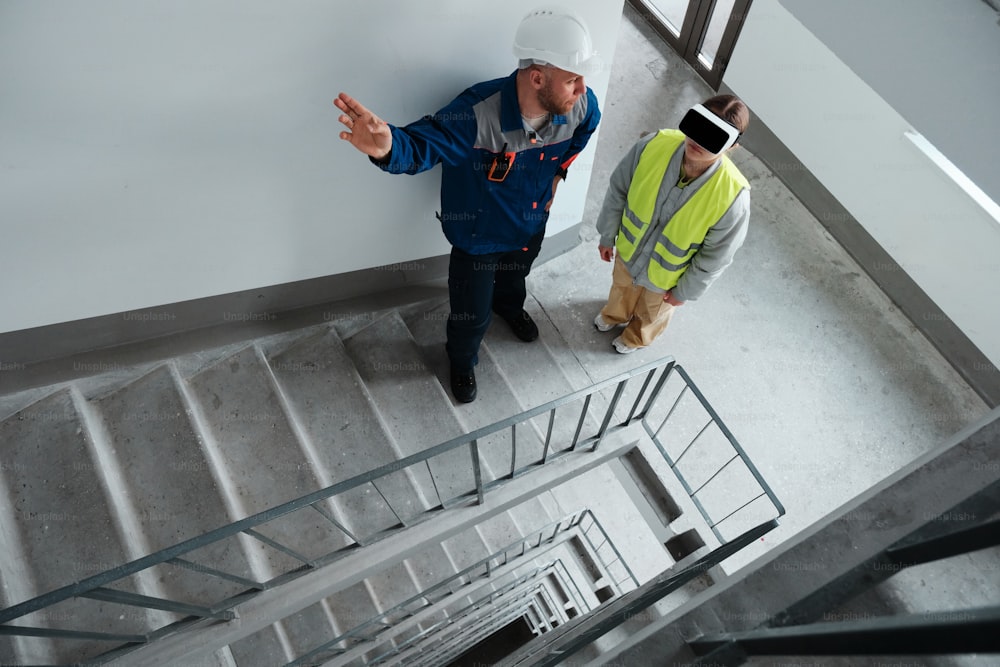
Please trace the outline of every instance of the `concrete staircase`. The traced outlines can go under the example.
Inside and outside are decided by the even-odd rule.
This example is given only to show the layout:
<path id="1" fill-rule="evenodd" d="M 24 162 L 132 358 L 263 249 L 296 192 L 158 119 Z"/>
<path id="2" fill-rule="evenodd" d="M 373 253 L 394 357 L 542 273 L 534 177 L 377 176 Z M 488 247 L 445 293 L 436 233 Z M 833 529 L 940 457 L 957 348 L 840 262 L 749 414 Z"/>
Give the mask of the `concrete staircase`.
<path id="1" fill-rule="evenodd" d="M 0 495 L 0 533 L 6 554 L 0 559 L 0 605 L 8 607 L 400 459 L 589 385 L 591 381 L 536 303 L 528 304 L 541 330 L 541 341 L 528 345 L 514 338 L 501 322 L 493 326 L 479 356 L 480 399 L 469 405 L 456 405 L 449 394 L 444 340 L 447 303 L 437 300 L 395 309 L 333 318 L 321 325 L 127 368 L 46 388 L 0 397 Z M 673 520 L 656 509 L 677 504 L 670 495 L 683 492 L 657 483 L 645 458 L 657 459 L 656 452 L 634 450 L 613 467 L 603 466 L 415 550 L 404 558 L 386 560 L 374 573 L 199 658 L 209 664 L 248 666 L 285 664 L 431 588 L 480 560 L 577 511 L 592 509 L 643 582 L 688 554 L 669 553 L 663 531 Z M 464 447 L 405 468 L 318 505 L 315 513 L 298 511 L 113 584 L 113 590 L 208 607 L 290 571 L 315 566 L 314 560 L 333 552 L 368 550 L 370 559 L 383 559 L 382 538 L 400 527 L 420 524 L 428 509 L 453 503 L 476 487 Z M 124 605 L 114 596 L 97 599 L 75 598 L 16 620 L 15 625 L 137 634 L 181 620 L 185 614 Z M 568 448 L 577 430 L 578 414 L 557 413 L 553 420 L 541 415 L 519 432 L 514 462 L 510 446 L 484 438 L 480 443 L 483 481 L 493 481 L 544 455 L 545 435 L 552 431 L 551 452 Z M 111 647 L 105 640 L 0 637 L 1 664 L 67 664 L 96 657 Z M 596 606 L 610 595 L 606 578 L 581 549 L 560 543 L 553 554 L 526 555 L 506 576 L 515 578 L 561 561 Z M 391 646 L 404 645 L 429 628 L 449 624 L 456 609 L 481 599 L 483 590 L 462 589 L 461 593 L 434 601 L 417 622 L 392 627 Z M 576 604 L 549 610 L 543 596 L 569 604 L 564 588 L 549 573 L 538 590 L 508 612 L 540 626 L 583 611 Z M 373 641 L 340 642 L 323 658 L 360 666 L 385 650 Z M 466 627 L 465 644 L 483 634 Z M 234 575 L 224 579 L 207 575 L 218 570 Z M 494 593 L 505 582 L 489 580 Z"/>

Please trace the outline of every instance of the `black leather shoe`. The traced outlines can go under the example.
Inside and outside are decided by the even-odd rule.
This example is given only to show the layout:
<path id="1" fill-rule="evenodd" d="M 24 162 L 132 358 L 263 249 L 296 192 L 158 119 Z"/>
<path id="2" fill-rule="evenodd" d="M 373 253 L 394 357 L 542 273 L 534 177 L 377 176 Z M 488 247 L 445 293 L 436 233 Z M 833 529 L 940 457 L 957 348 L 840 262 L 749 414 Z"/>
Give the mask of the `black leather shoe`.
<path id="1" fill-rule="evenodd" d="M 519 314 L 509 318 L 503 315 L 499 315 L 508 323 L 516 337 L 523 341 L 528 342 L 536 340 L 539 334 L 538 328 L 526 311 L 522 310 Z"/>
<path id="2" fill-rule="evenodd" d="M 452 369 L 451 374 L 451 387 L 453 395 L 458 402 L 469 403 L 475 400 L 477 393 L 477 386 L 474 371 L 460 372 Z"/>

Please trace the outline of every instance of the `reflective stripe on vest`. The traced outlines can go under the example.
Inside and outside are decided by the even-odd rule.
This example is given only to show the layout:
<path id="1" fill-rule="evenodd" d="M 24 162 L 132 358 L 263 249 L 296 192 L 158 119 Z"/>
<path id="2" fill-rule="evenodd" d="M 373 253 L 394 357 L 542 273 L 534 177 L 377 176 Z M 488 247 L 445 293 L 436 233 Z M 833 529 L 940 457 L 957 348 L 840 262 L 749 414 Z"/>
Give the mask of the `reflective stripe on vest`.
<path id="1" fill-rule="evenodd" d="M 648 276 L 651 283 L 661 289 L 668 290 L 675 286 L 701 245 L 709 229 L 721 219 L 743 189 L 749 189 L 750 185 L 727 156 L 723 156 L 717 170 L 668 221 L 656 243 L 648 266 Z M 644 148 L 630 185 L 616 244 L 617 251 L 622 260 L 628 262 L 634 255 L 649 227 L 664 176 L 671 157 L 684 141 L 684 134 L 677 130 L 661 130 Z"/>

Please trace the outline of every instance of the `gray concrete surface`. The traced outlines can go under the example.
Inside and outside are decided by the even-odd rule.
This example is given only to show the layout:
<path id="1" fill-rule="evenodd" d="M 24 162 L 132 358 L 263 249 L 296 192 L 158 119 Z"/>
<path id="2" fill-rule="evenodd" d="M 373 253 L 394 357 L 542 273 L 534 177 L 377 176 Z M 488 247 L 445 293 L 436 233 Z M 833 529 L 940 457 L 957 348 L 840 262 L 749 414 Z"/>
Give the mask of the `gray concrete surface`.
<path id="1" fill-rule="evenodd" d="M 4 454 L 3 481 L 9 507 L 0 508 L 0 525 L 15 560 L 0 570 L 7 603 L 14 603 L 80 577 L 46 556 L 87 559 L 89 575 L 141 556 L 466 432 L 469 428 L 430 365 L 439 366 L 441 352 L 427 326 L 416 326 L 419 342 L 399 311 L 391 311 L 314 327 L 126 369 L 114 367 L 113 380 L 88 379 L 9 399 L 7 404 L 23 406 L 0 422 L 16 455 Z M 475 538 L 452 540 L 447 551 L 435 543 L 406 561 L 386 556 L 383 544 L 364 551 L 369 574 L 362 587 L 375 609 L 387 609 L 447 576 L 486 544 L 506 546 L 566 515 L 564 506 L 551 491 L 538 492 L 572 476 L 531 475 L 518 503 L 496 506 L 494 519 L 474 527 L 473 515 L 458 516 L 435 534 L 447 538 L 462 524 Z M 298 555 L 310 560 L 351 544 L 349 538 L 328 526 L 320 513 L 306 510 L 276 518 L 255 529 L 257 540 L 243 534 L 186 555 L 194 563 L 262 581 L 300 566 Z M 490 353 L 498 382 L 489 390 L 505 399 L 479 401 L 472 423 L 478 426 L 502 419 L 530 404 L 573 391 L 586 374 L 562 348 L 560 336 L 537 312 L 550 343 L 526 346 L 501 328 Z M 294 655 L 315 636 L 346 630 L 369 619 L 363 607 L 338 595 L 323 601 L 306 599 L 285 622 L 275 617 L 233 640 L 230 655 L 235 664 L 262 664 Z M 211 578 L 202 572 L 161 564 L 138 584 L 144 593 L 210 606 L 244 586 Z M 472 487 L 467 449 L 423 463 L 390 486 L 397 512 L 416 498 L 416 487 L 403 485 L 421 478 L 425 497 L 432 493 L 431 475 L 446 498 Z M 386 500 L 370 492 L 324 506 L 326 512 L 365 537 L 387 527 Z M 608 489 L 590 507 L 611 520 L 630 558 L 640 558 L 626 514 L 614 509 L 632 500 Z M 89 514 L 37 524 L 40 534 L 26 518 L 47 515 L 87 498 Z M 82 629 L 103 612 L 87 601 L 60 611 Z M 609 436 L 604 452 L 568 456 L 592 468 L 617 455 L 622 443 Z M 122 554 L 99 557 L 86 550 L 99 543 L 116 544 L 124 545 Z M 28 654 L 15 644 L 3 646 L 3 659 L 24 660 Z M 589 476 L 566 484 L 585 498 Z M 526 464 L 528 437 L 520 442 L 518 460 Z M 434 301 L 423 305 L 423 314 L 435 315 L 441 308 Z M 37 581 L 36 590 L 17 589 L 17 581 Z M 526 397 L 515 389 L 524 382 L 533 389 Z M 144 614 L 137 615 L 136 630 L 146 628 Z M 82 655 L 68 646 L 65 657 Z M 651 548 L 663 551 L 650 533 Z M 283 552 L 271 539 L 295 551 Z M 90 644 L 88 656 L 100 649 Z"/>
<path id="2" fill-rule="evenodd" d="M 127 539 L 122 548 L 134 555 L 256 510 L 297 490 L 304 492 L 477 427 L 659 357 L 674 355 L 690 372 L 789 510 L 779 529 L 724 565 L 731 572 L 785 541 L 988 411 L 986 407 L 815 220 L 752 154 L 739 150 L 734 158 L 754 186 L 751 231 L 734 264 L 702 300 L 685 305 L 664 337 L 649 349 L 623 358 L 609 347 L 613 334 L 598 334 L 590 323 L 607 296 L 611 267 L 597 259 L 595 232 L 585 229 L 580 247 L 534 270 L 527 309 L 538 319 L 542 340 L 529 346 L 515 339 L 502 321 L 493 323 L 484 346 L 479 401 L 466 409 L 450 400 L 443 359 L 441 301 L 383 319 L 370 310 L 344 316 L 333 329 L 327 327 L 183 355 L 162 366 L 131 350 L 121 360 L 109 352 L 93 367 L 110 373 L 73 384 L 83 416 L 57 417 L 45 404 L 17 412 L 65 384 L 0 399 L 6 430 L 23 432 L 18 422 L 35 411 L 25 442 L 39 442 L 49 421 L 68 433 L 67 447 L 94 449 L 104 470 L 102 481 L 83 482 L 80 493 L 115 497 L 110 510 L 96 509 L 100 521 Z M 711 93 L 676 56 L 628 13 L 622 24 L 588 198 L 586 223 L 595 220 L 609 172 L 641 132 L 672 125 L 686 108 Z M 586 486 L 535 502 L 529 513 L 499 518 L 480 533 L 487 546 L 503 546 L 532 522 L 587 496 Z M 239 563 L 241 573 L 286 561 L 256 542 L 251 555 L 245 542 L 205 556 L 207 562 Z M 300 630 L 324 619 L 317 608 L 301 625 L 268 628 L 265 651 L 277 654 L 304 640 Z M 935 582 L 933 601 L 960 604 L 977 583 L 971 580 L 956 590 Z M 456 566 L 480 551 L 476 541 L 452 539 L 444 546 Z M 9 583 L 20 571 L 3 566 L 7 602 L 24 598 L 32 586 Z M 17 498 L 18 469 L 4 457 L 3 488 L 8 499 Z M 360 496 L 337 507 L 355 523 L 370 503 Z M 360 606 L 327 602 L 338 629 Z M 163 582 L 164 589 L 200 590 L 189 573 Z M 400 476 L 392 490 L 400 493 L 427 469 Z M 15 514 L 0 519 L 3 535 L 17 535 Z M 374 531 L 390 522 L 383 506 L 372 515 Z M 230 658 L 255 652 L 251 642 L 235 647 Z M 487 460 L 495 475 L 505 462 L 500 456 Z M 94 433 L 109 436 L 104 444 L 88 442 Z M 160 481 L 176 495 L 156 491 Z M 406 440 L 417 426 L 421 440 Z M 191 509 L 197 518 L 180 520 Z"/>
<path id="3" fill-rule="evenodd" d="M 714 93 L 629 10 L 622 23 L 607 99 L 602 100 L 603 117 L 588 198 L 583 242 L 574 250 L 540 267 L 529 276 L 529 290 L 566 342 L 567 349 L 596 381 L 643 362 L 671 354 L 687 369 L 789 509 L 781 527 L 752 548 L 725 564 L 730 571 L 799 531 L 987 412 L 987 407 L 785 187 L 752 155 L 738 148 L 732 157 L 752 184 L 751 228 L 733 264 L 700 300 L 683 305 L 667 331 L 651 347 L 623 358 L 609 346 L 614 333 L 599 334 L 590 323 L 607 299 L 612 267 L 598 258 L 593 228 L 610 172 L 640 133 L 676 124 L 686 108 Z"/>

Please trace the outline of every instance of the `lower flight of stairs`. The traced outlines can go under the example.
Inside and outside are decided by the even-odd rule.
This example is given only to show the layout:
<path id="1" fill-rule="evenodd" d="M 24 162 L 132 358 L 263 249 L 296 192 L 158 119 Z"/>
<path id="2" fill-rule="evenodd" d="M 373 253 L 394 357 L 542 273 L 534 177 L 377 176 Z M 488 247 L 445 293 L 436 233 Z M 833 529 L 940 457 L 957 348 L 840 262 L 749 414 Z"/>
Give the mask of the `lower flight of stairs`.
<path id="1" fill-rule="evenodd" d="M 5 608 L 394 461 L 584 387 L 590 380 L 535 303 L 528 304 L 541 330 L 541 341 L 526 345 L 501 323 L 493 325 L 480 353 L 478 401 L 459 405 L 450 396 L 443 334 L 448 304 L 440 300 L 374 313 L 342 317 L 308 328 L 0 398 L 0 492 L 6 500 L 0 514 L 5 553 L 0 560 L 0 604 Z M 212 664 L 245 666 L 285 664 L 541 527 L 583 509 L 592 509 L 645 579 L 677 560 L 648 522 L 667 491 L 648 489 L 626 459 L 538 495 L 533 499 L 386 567 L 373 575 L 202 658 Z M 113 589 L 207 606 L 247 589 L 243 581 L 206 576 L 205 570 L 218 569 L 251 581 L 265 581 L 303 565 L 298 561 L 357 546 L 354 541 L 413 522 L 422 512 L 462 493 L 474 483 L 466 449 L 400 471 L 329 501 L 311 518 L 300 511 L 261 526 L 255 536 L 239 535 L 184 556 L 187 564 L 162 564 L 114 584 Z M 17 620 L 16 625 L 138 634 L 180 619 L 180 614 L 76 597 Z M 93 658 L 110 649 L 106 641 L 0 637 L 1 664 L 65 664 Z M 577 420 L 561 415 L 551 424 L 542 416 L 518 432 L 517 465 L 541 458 L 547 429 L 557 450 L 571 443 Z M 510 448 L 479 442 L 484 482 L 506 475 L 512 466 Z M 448 615 L 443 611 L 392 637 L 398 645 Z M 538 605 L 525 605 L 523 616 L 543 622 Z M 379 544 L 362 547 L 379 559 Z M 524 567 L 541 567 L 533 558 Z"/>

